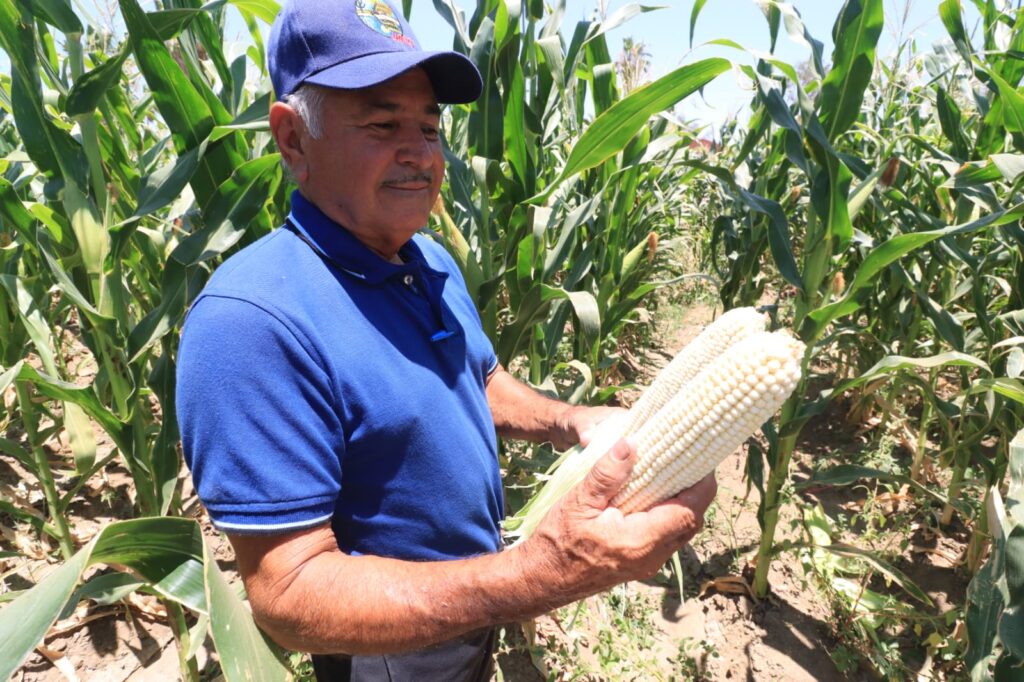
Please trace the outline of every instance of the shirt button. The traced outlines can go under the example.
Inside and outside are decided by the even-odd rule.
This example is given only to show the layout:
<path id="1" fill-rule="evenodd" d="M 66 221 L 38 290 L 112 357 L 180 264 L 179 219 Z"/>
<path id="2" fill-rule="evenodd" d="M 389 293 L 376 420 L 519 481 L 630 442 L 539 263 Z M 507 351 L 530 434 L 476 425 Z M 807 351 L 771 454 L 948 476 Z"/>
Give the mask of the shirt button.
<path id="1" fill-rule="evenodd" d="M 414 279 L 412 275 L 411 274 L 407 274 L 403 277 L 403 281 L 406 286 L 412 286 Z"/>

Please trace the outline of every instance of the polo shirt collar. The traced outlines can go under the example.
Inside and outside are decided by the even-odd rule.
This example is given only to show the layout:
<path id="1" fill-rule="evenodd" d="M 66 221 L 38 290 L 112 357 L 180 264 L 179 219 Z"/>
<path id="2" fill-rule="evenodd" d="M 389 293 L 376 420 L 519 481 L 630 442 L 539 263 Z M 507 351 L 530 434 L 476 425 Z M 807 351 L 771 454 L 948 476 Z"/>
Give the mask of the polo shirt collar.
<path id="1" fill-rule="evenodd" d="M 404 264 L 391 263 L 369 248 L 345 228 L 327 216 L 296 189 L 292 194 L 289 221 L 307 238 L 335 265 L 353 277 L 375 284 L 419 270 L 438 276 L 446 274 L 434 270 L 428 266 L 418 246 L 411 239 L 398 250 Z"/>

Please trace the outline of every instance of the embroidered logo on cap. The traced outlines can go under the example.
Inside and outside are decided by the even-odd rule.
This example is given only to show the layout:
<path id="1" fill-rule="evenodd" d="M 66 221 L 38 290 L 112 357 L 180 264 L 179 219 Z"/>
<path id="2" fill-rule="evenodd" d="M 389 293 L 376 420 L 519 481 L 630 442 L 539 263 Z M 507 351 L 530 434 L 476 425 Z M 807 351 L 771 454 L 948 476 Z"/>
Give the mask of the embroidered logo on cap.
<path id="1" fill-rule="evenodd" d="M 395 15 L 391 7 L 382 0 L 355 0 L 355 11 L 364 24 L 375 31 L 398 42 L 402 43 L 411 47 L 415 46 L 413 42 L 409 37 L 405 36 L 401 23 Z"/>

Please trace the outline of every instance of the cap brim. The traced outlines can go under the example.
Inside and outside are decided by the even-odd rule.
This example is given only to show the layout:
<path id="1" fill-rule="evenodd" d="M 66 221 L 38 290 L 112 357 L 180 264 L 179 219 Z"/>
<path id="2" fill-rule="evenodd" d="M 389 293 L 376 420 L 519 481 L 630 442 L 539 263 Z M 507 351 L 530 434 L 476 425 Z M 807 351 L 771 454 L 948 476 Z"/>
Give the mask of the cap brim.
<path id="1" fill-rule="evenodd" d="M 304 82 L 331 88 L 344 89 L 360 89 L 374 86 L 389 80 L 414 67 L 422 67 L 431 81 L 438 102 L 451 104 L 472 102 L 480 96 L 483 85 L 481 77 L 472 61 L 460 53 L 447 51 L 431 52 L 417 51 L 385 52 L 367 55 L 326 68 L 306 78 Z"/>

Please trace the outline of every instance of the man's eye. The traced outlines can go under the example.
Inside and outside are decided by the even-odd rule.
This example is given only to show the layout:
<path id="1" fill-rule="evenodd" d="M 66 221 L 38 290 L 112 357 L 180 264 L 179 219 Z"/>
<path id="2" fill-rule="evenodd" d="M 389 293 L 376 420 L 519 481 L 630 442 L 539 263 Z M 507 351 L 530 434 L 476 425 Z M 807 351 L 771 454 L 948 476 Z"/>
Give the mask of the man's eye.
<path id="1" fill-rule="evenodd" d="M 376 122 L 370 124 L 370 127 L 378 130 L 387 131 L 394 130 L 395 124 L 391 122 Z"/>
<path id="2" fill-rule="evenodd" d="M 423 133 L 427 139 L 434 140 L 438 139 L 439 135 L 439 130 L 436 128 L 427 126 L 423 128 Z"/>

